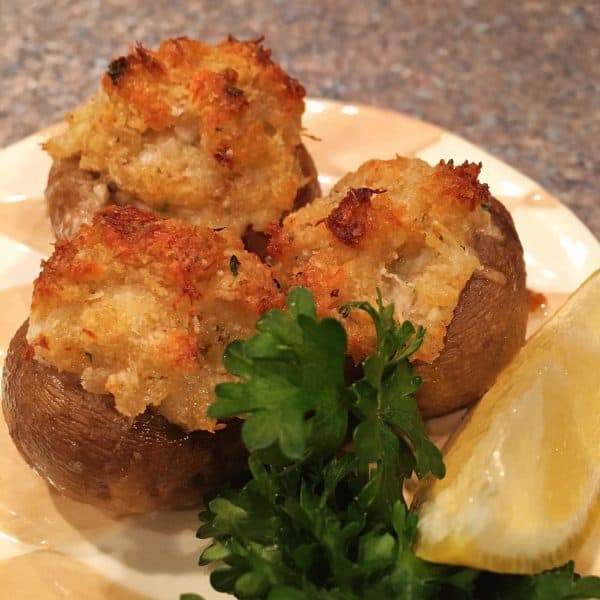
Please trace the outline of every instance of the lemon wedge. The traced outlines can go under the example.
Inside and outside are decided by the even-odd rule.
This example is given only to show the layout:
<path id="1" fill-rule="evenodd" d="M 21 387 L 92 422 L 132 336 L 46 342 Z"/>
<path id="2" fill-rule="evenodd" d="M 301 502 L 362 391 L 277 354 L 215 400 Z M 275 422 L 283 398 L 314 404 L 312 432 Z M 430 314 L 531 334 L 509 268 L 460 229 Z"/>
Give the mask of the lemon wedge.
<path id="1" fill-rule="evenodd" d="M 445 457 L 446 478 L 427 481 L 417 495 L 419 530 L 416 554 L 427 560 L 501 572 L 531 573 L 565 564 L 581 544 L 600 510 L 600 273 L 599 269 L 571 296 L 567 302 L 527 343 L 472 412 L 464 427 L 453 441 Z"/>

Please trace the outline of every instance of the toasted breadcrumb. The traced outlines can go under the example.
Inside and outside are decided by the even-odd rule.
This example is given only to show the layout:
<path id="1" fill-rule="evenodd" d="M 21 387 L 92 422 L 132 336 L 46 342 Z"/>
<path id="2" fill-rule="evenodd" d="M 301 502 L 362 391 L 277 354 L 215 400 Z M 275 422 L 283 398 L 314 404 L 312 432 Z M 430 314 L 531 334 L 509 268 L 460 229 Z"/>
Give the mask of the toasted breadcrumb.
<path id="1" fill-rule="evenodd" d="M 249 336 L 258 317 L 269 308 L 282 305 L 282 294 L 272 280 L 272 273 L 255 255 L 245 252 L 240 241 L 231 234 L 193 226 L 174 219 L 164 219 L 132 207 L 110 207 L 98 212 L 92 226 L 84 225 L 75 240 L 59 242 L 35 283 L 28 335 L 31 351 L 36 359 L 59 370 L 80 374 L 82 387 L 91 392 L 114 394 L 116 409 L 132 418 L 153 404 L 169 420 L 189 430 L 214 428 L 214 422 L 206 417 L 206 407 L 212 401 L 214 384 L 230 378 L 222 366 L 222 357 L 225 346 L 234 339 Z"/>
<path id="2" fill-rule="evenodd" d="M 179 217 L 210 227 L 227 227 L 240 236 L 249 225 L 260 231 L 292 207 L 297 191 L 308 182 L 297 156 L 300 143 L 304 88 L 272 61 L 261 40 L 243 42 L 230 37 L 214 47 L 184 37 L 164 40 L 155 52 L 138 45 L 129 49 L 130 53 L 111 62 L 98 91 L 90 100 L 67 117 L 68 127 L 65 132 L 48 140 L 45 147 L 59 167 L 62 161 L 77 160 L 80 168 L 101 178 L 100 182 L 129 203 L 140 204 L 166 215 Z"/>
<path id="3" fill-rule="evenodd" d="M 442 162 L 434 168 L 421 160 L 397 157 L 393 160 L 371 160 L 341 179 L 326 198 L 319 199 L 285 219 L 282 225 L 273 227 L 269 252 L 276 261 L 277 276 L 285 289 L 295 285 L 306 286 L 314 293 L 321 316 L 336 316 L 338 307 L 358 299 L 376 302 L 376 288 L 381 290 L 385 302 L 394 302 L 397 320 L 407 319 L 428 329 L 423 345 L 414 358 L 431 363 L 443 348 L 446 329 L 451 320 L 462 290 L 473 273 L 482 266 L 470 243 L 473 232 L 490 226 L 489 213 L 481 208 L 490 197 L 488 187 L 478 182 L 480 165 L 466 163 L 460 166 Z M 374 329 L 364 313 L 352 310 L 344 323 L 348 331 L 350 352 L 357 361 L 374 350 Z"/>

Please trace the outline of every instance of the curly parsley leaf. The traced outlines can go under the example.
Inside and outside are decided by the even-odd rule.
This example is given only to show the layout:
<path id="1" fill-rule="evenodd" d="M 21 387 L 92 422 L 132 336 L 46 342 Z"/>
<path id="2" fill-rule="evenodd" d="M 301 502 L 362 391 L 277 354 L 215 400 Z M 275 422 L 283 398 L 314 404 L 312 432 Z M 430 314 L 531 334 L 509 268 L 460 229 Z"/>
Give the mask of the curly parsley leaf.
<path id="1" fill-rule="evenodd" d="M 360 420 L 353 433 L 354 448 L 359 459 L 366 465 L 379 461 L 377 472 L 373 476 L 368 487 L 369 503 L 377 513 L 389 512 L 396 501 L 402 498 L 403 480 L 409 477 L 414 470 L 419 478 L 431 473 L 437 477 L 443 477 L 445 472 L 441 452 L 429 439 L 417 406 L 414 395 L 420 384 L 420 379 L 413 374 L 412 369 L 406 359 L 420 347 L 424 334 L 423 327 L 416 330 L 408 321 L 399 325 L 394 318 L 393 305 L 384 306 L 381 296 L 378 291 L 378 310 L 364 302 L 351 303 L 340 308 L 346 315 L 351 308 L 365 311 L 372 319 L 377 334 L 377 349 L 363 362 L 364 377 L 352 386 L 355 395 L 354 412 Z"/>
<path id="2" fill-rule="evenodd" d="M 574 565 L 572 561 L 559 568 L 536 575 L 500 575 L 492 573 L 483 573 L 477 583 L 477 597 L 493 600 L 557 600 L 583 598 L 600 598 L 600 577 L 580 577 L 574 570 Z"/>
<path id="3" fill-rule="evenodd" d="M 282 456 L 283 460 L 292 461 L 331 453 L 340 445 L 347 431 L 347 410 L 344 404 L 345 392 L 344 369 L 346 334 L 341 324 L 335 319 L 317 319 L 315 306 L 311 295 L 303 288 L 296 288 L 288 297 L 289 312 L 274 310 L 266 314 L 256 325 L 259 333 L 248 340 L 233 342 L 225 352 L 224 365 L 233 374 L 246 380 L 239 383 L 224 383 L 216 387 L 217 399 L 209 409 L 209 415 L 216 418 L 225 418 L 247 414 L 242 431 L 243 440 L 250 451 L 269 450 Z"/>

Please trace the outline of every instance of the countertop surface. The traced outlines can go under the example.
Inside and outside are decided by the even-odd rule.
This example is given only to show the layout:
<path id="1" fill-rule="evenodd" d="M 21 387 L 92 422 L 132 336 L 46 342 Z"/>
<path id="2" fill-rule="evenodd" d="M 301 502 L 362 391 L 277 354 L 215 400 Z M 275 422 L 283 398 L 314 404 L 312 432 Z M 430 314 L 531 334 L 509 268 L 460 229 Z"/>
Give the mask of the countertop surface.
<path id="1" fill-rule="evenodd" d="M 545 0 L 448 0 L 389 2 L 330 1 L 194 2 L 183 1 L 129 2 L 90 0 L 0 0 L 0 147 L 56 121 L 93 92 L 111 57 L 125 53 L 128 44 L 137 41 L 153 48 L 163 37 L 187 35 L 213 43 L 231 33 L 240 38 L 253 38 L 264 34 L 276 60 L 302 81 L 309 95 L 367 103 L 409 113 L 462 135 L 532 177 L 569 206 L 598 237 L 600 233 L 600 202 L 596 188 L 600 167 L 600 3 Z"/>

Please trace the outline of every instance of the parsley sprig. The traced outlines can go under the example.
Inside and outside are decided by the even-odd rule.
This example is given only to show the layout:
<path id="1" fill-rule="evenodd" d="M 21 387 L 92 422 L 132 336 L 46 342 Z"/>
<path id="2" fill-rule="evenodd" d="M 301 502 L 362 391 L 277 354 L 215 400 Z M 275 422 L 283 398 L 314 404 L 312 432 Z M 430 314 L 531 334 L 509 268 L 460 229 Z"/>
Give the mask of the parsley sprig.
<path id="1" fill-rule="evenodd" d="M 200 558 L 200 564 L 222 563 L 210 576 L 214 589 L 248 599 L 289 600 L 427 599 L 432 598 L 537 598 L 547 600 L 562 598 L 600 597 L 600 579 L 577 577 L 571 565 L 536 576 L 499 576 L 466 568 L 432 564 L 419 559 L 412 550 L 417 531 L 417 516 L 409 510 L 403 496 L 403 481 L 413 475 L 444 477 L 442 455 L 428 437 L 413 396 L 421 383 L 406 359 L 420 347 L 425 330 L 393 320 L 394 308 L 378 297 L 377 308 L 361 301 L 342 308 L 346 316 L 351 310 L 364 310 L 372 319 L 377 335 L 377 350 L 363 362 L 363 377 L 347 386 L 344 371 L 347 337 L 341 322 L 333 318 L 318 319 L 313 298 L 305 288 L 293 288 L 288 297 L 288 311 L 272 310 L 258 321 L 256 336 L 229 344 L 224 356 L 225 367 L 241 381 L 219 384 L 209 415 L 216 418 L 245 417 L 242 438 L 248 449 L 251 478 L 241 490 L 223 490 L 200 516 L 203 523 L 197 537 L 213 539 Z"/>

